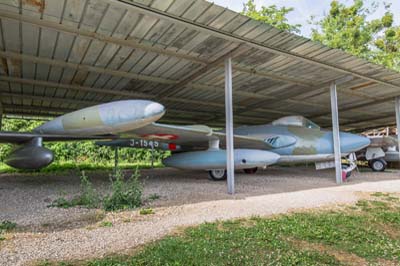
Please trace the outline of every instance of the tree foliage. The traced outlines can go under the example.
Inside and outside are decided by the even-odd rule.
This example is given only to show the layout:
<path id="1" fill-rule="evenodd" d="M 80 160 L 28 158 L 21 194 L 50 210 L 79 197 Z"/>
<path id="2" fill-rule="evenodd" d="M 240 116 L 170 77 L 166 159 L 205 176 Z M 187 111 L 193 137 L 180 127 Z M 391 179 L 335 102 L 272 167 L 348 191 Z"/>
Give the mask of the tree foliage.
<path id="1" fill-rule="evenodd" d="M 283 30 L 296 33 L 300 33 L 300 29 L 301 25 L 300 24 L 292 25 L 288 23 L 287 14 L 295 9 L 284 7 L 279 8 L 275 5 L 263 6 L 258 10 L 253 0 L 249 0 L 244 4 L 242 14 L 259 21 L 261 21 L 271 25 L 281 30 Z"/>
<path id="2" fill-rule="evenodd" d="M 387 67 L 400 71 L 400 27 L 394 25 L 393 18 L 393 14 L 390 10 L 390 4 L 385 4 L 384 8 L 386 11 L 384 15 L 378 19 L 368 20 L 368 16 L 377 11 L 378 4 L 374 4 L 370 7 L 365 7 L 363 0 L 354 0 L 351 6 L 347 6 L 335 0 L 331 2 L 329 13 L 319 21 L 313 22 L 316 27 L 312 31 L 312 39 L 330 47 L 342 49 L 354 55 L 359 56 L 373 62 L 385 65 Z"/>

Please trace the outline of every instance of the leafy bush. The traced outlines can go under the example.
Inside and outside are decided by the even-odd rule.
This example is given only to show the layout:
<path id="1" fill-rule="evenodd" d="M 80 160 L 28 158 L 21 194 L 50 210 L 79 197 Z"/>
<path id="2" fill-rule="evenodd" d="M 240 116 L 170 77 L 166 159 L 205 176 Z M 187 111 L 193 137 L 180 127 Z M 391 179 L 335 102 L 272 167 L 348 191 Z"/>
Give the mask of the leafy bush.
<path id="1" fill-rule="evenodd" d="M 111 178 L 112 188 L 112 193 L 104 198 L 103 204 L 103 208 L 108 211 L 111 211 L 125 209 L 133 209 L 142 206 L 142 186 L 138 179 L 139 175 L 137 168 L 136 170 L 127 181 L 124 181 L 124 177 L 120 171 L 115 174 L 114 178 Z"/>
<path id="2" fill-rule="evenodd" d="M 81 194 L 79 198 L 78 196 L 78 200 L 77 205 L 85 206 L 89 208 L 98 208 L 101 202 L 101 199 L 99 195 L 93 187 L 92 183 L 89 180 L 84 171 L 82 171 L 81 180 Z"/>
<path id="3" fill-rule="evenodd" d="M 5 232 L 12 230 L 16 228 L 16 223 L 5 220 L 5 221 L 0 222 L 0 241 L 2 241 L 6 239 L 3 235 Z"/>
<path id="4" fill-rule="evenodd" d="M 4 220 L 6 221 L 2 221 L 0 224 L 0 230 L 8 231 L 16 228 L 16 223 L 10 221 Z"/>
<path id="5" fill-rule="evenodd" d="M 88 178 L 83 170 L 80 179 L 80 194 L 76 197 L 71 200 L 67 200 L 65 197 L 61 197 L 52 202 L 48 207 L 68 208 L 78 206 L 84 206 L 88 208 L 97 208 L 101 206 L 101 197 L 93 187 L 92 183 L 90 182 Z"/>

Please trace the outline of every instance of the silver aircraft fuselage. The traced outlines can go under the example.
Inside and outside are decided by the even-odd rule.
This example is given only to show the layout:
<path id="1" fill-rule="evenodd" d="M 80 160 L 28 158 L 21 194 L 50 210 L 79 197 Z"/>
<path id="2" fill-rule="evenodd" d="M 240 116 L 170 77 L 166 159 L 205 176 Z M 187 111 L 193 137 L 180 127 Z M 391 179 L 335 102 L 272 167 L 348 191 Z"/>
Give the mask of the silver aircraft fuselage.
<path id="1" fill-rule="evenodd" d="M 333 158 L 334 150 L 333 139 L 332 132 L 318 128 L 311 128 L 296 126 L 273 125 L 270 124 L 266 125 L 241 127 L 234 129 L 234 134 L 252 137 L 264 138 L 266 142 L 271 142 L 275 147 L 271 149 L 266 147 L 260 147 L 281 155 L 279 162 L 295 162 L 320 161 L 331 159 Z M 368 138 L 355 134 L 340 132 L 340 145 L 342 155 L 346 155 L 357 151 L 369 145 L 370 141 Z M 240 148 L 240 144 L 234 146 Z"/>

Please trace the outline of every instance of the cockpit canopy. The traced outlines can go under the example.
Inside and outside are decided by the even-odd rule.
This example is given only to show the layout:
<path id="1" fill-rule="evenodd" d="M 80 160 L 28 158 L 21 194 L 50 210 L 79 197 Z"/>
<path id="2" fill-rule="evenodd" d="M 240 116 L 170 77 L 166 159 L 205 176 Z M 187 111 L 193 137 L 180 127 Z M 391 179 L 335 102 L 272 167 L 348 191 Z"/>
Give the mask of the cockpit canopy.
<path id="1" fill-rule="evenodd" d="M 309 128 L 316 129 L 320 129 L 320 126 L 319 126 L 310 120 L 302 116 L 285 116 L 287 117 L 283 117 L 272 122 L 272 125 L 291 126 L 295 126 Z"/>

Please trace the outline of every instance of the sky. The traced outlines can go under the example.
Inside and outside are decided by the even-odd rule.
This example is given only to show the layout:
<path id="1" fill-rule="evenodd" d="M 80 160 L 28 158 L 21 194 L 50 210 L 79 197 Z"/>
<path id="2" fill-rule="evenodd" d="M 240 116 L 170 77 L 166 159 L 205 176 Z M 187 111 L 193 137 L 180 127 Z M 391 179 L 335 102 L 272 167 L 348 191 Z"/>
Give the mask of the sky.
<path id="1" fill-rule="evenodd" d="M 290 24 L 302 24 L 301 35 L 306 37 L 310 37 L 312 28 L 313 26 L 308 23 L 312 15 L 316 17 L 316 21 L 323 17 L 329 10 L 331 0 L 255 0 L 256 6 L 258 7 L 263 6 L 267 6 L 275 4 L 279 7 L 284 6 L 289 7 L 293 7 L 295 10 L 288 14 L 288 19 Z M 395 17 L 395 24 L 400 26 L 400 0 L 387 0 L 383 1 L 375 0 L 376 2 L 380 2 L 378 10 L 368 18 L 373 19 L 381 16 L 385 13 L 383 2 L 392 3 L 391 10 Z M 248 2 L 245 0 L 207 0 L 221 6 L 226 7 L 237 12 L 243 11 L 243 2 Z M 339 0 L 348 6 L 354 2 L 351 0 Z M 371 3 L 375 1 L 373 0 L 365 0 L 365 6 L 371 6 Z"/>

